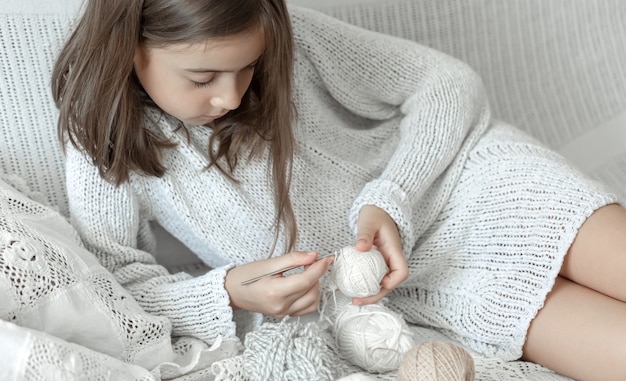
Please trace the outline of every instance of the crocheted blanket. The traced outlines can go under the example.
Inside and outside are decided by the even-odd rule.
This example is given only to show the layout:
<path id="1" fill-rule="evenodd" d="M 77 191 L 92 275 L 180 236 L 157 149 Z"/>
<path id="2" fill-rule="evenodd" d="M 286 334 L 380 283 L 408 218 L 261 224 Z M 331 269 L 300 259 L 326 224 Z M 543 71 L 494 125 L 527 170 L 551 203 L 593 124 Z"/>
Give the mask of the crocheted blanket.
<path id="1" fill-rule="evenodd" d="M 304 380 L 369 379 L 396 380 L 396 370 L 372 376 L 341 357 L 327 324 L 323 320 L 294 318 L 263 323 L 260 329 L 246 335 L 243 348 L 238 341 L 218 340 L 210 347 L 205 343 L 190 337 L 171 338 L 171 327 L 167 319 L 147 314 L 83 246 L 75 230 L 58 211 L 44 204 L 42 195 L 31 191 L 22 178 L 0 174 L 0 316 L 0 334 L 2 338 L 0 374 L 4 380 L 42 380 L 54 374 L 64 380 L 101 380 L 103 375 L 115 380 L 151 380 L 176 379 L 181 381 L 202 380 Z M 521 362 L 505 362 L 473 355 L 477 377 L 481 380 L 525 379 L 562 380 L 566 379 L 537 365 Z M 417 342 L 449 340 L 434 330 L 412 326 Z"/>

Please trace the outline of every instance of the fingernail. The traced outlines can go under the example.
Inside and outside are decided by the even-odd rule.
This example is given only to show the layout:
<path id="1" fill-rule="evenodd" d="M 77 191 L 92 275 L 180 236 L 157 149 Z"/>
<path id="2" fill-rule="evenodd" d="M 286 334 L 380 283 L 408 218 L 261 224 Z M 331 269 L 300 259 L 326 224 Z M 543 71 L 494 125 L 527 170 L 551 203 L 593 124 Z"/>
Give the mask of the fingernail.
<path id="1" fill-rule="evenodd" d="M 308 253 L 307 251 L 307 256 L 317 255 L 317 252 L 315 251 L 309 251 Z"/>

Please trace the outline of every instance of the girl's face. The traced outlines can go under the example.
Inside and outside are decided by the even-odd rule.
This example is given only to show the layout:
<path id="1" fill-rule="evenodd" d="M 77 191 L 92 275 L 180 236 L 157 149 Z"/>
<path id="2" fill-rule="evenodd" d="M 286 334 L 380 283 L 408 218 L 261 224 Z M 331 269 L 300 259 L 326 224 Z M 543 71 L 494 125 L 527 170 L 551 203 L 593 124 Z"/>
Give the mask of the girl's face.
<path id="1" fill-rule="evenodd" d="M 171 45 L 165 47 L 151 48 L 141 46 L 137 48 L 134 60 L 134 66 L 138 79 L 149 96 L 162 110 L 188 124 L 203 125 L 223 116 L 240 105 L 241 99 L 249 86 L 254 72 L 254 66 L 266 48 L 262 28 L 256 28 L 250 31 L 228 37 L 209 39 L 206 43 Z"/>

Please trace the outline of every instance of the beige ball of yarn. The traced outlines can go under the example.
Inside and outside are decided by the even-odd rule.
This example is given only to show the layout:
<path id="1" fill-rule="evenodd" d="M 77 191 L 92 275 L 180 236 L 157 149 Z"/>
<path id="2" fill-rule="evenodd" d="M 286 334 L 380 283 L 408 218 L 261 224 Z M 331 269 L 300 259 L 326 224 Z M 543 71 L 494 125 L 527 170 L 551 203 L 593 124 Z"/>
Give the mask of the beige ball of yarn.
<path id="1" fill-rule="evenodd" d="M 381 253 L 374 248 L 367 252 L 360 252 L 350 245 L 342 249 L 336 259 L 332 271 L 332 278 L 337 288 L 345 295 L 349 297 L 367 297 L 378 293 L 381 287 L 380 283 L 383 277 L 387 274 L 388 270 L 385 260 Z"/>
<path id="2" fill-rule="evenodd" d="M 397 381 L 412 381 L 416 380 L 425 381 L 474 381 L 475 377 L 474 360 L 466 350 L 455 344 L 442 342 L 425 342 L 413 348 L 405 353 L 398 370 Z"/>

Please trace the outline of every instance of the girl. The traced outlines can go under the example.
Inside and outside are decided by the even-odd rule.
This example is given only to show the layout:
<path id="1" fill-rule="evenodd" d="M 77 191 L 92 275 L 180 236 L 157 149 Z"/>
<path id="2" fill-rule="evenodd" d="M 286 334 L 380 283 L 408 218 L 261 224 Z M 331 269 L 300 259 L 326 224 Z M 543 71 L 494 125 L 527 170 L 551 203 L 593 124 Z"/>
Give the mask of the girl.
<path id="1" fill-rule="evenodd" d="M 76 28 L 61 52 L 53 72 L 52 89 L 60 112 L 59 133 L 66 148 L 71 219 L 87 245 L 148 312 L 169 318 L 175 335 L 191 335 L 212 343 L 219 337 L 233 337 L 253 328 L 257 313 L 279 316 L 308 314 L 318 308 L 320 279 L 330 264 L 328 259 L 315 261 L 317 252 L 327 253 L 353 242 L 361 252 L 377 245 L 391 268 L 378 295 L 352 301 L 357 304 L 373 303 L 387 296 L 389 305 L 412 323 L 433 326 L 485 356 L 531 360 L 577 379 L 625 379 L 626 290 L 623 279 L 626 272 L 626 212 L 602 186 L 583 177 L 562 158 L 514 128 L 491 118 L 481 81 L 464 63 L 415 43 L 366 31 L 307 10 L 286 7 L 283 0 L 89 0 Z M 200 277 L 169 273 L 155 262 L 151 221 L 159 223 L 196 253 L 212 270 Z M 289 276 L 275 275 L 244 286 L 243 280 L 292 265 L 306 266 L 303 272 Z"/>

